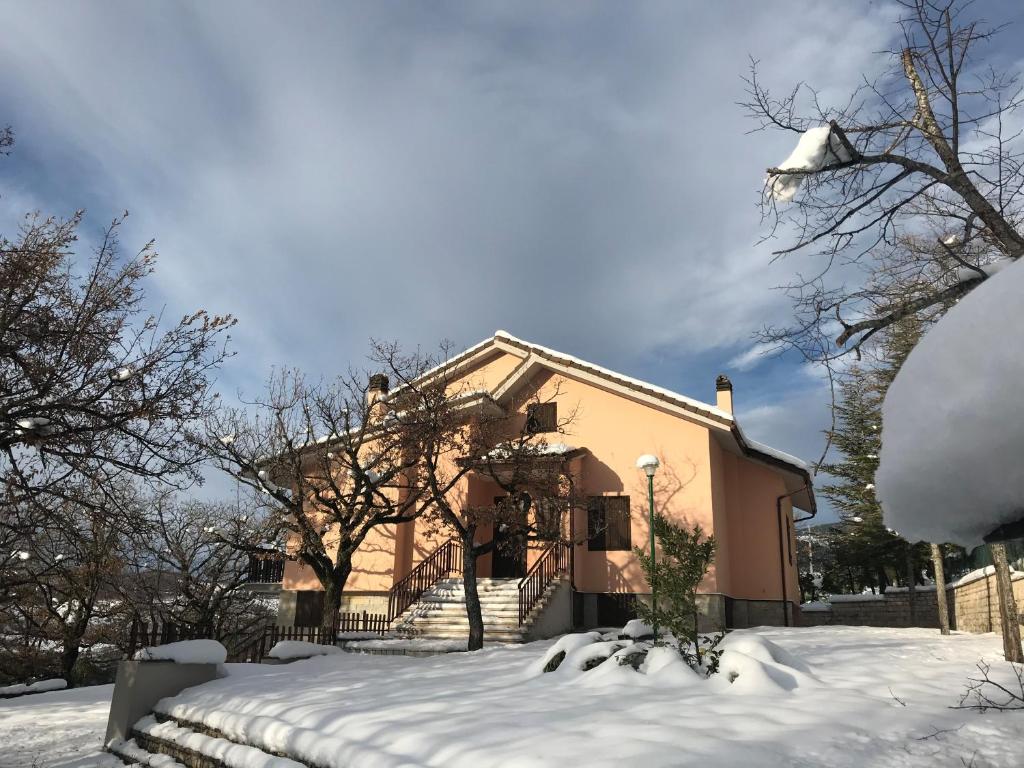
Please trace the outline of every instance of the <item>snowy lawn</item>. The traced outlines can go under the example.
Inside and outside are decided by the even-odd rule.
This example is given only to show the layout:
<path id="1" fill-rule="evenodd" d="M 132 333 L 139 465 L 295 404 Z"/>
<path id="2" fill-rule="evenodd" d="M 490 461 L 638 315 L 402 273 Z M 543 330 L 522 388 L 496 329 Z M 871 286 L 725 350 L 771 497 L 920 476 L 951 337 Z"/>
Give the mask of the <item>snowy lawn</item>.
<path id="1" fill-rule="evenodd" d="M 956 635 L 943 639 L 935 630 L 823 627 L 755 631 L 806 663 L 808 672 L 796 674 L 780 664 L 749 669 L 731 687 L 723 676 L 715 682 L 662 680 L 621 668 L 622 674 L 530 674 L 551 642 L 431 658 L 343 655 L 317 658 L 203 685 L 160 704 L 164 712 L 220 729 L 236 739 L 288 753 L 323 766 L 562 766 L 585 759 L 588 766 L 654 765 L 777 766 L 805 765 L 846 766 L 961 765 L 961 758 L 977 767 L 1019 765 L 1024 714 L 952 710 L 978 658 L 1000 659 L 1000 641 L 993 635 Z M 729 639 L 742 648 L 746 632 L 736 632 Z"/>
<path id="2" fill-rule="evenodd" d="M 600 668 L 581 674 L 532 674 L 552 641 L 429 658 L 340 654 L 295 662 L 286 666 L 228 665 L 229 677 L 191 689 L 162 703 L 160 709 L 184 719 L 203 722 L 257 746 L 280 749 L 319 765 L 370 768 L 397 766 L 563 766 L 584 760 L 588 766 L 857 766 L 921 766 L 973 764 L 975 768 L 1019 766 L 1024 714 L 952 710 L 978 660 L 986 656 L 1006 679 L 998 636 L 957 634 L 944 639 L 934 630 L 821 627 L 801 629 L 765 629 L 732 633 L 727 643 L 735 646 L 729 666 L 740 674 L 731 686 L 724 675 L 710 682 L 695 677 L 643 675 L 624 667 L 601 675 Z M 47 694 L 0 703 L 0 741 L 6 749 L 0 764 L 11 754 L 41 754 L 40 765 L 56 765 L 79 750 L 98 745 L 105 723 L 107 687 Z M 752 634 L 780 645 L 779 663 L 758 654 Z"/>
<path id="3" fill-rule="evenodd" d="M 0 701 L 0 765 L 4 768 L 19 768 L 23 766 L 57 767 L 79 764 L 77 758 L 95 753 L 101 748 L 107 721 L 113 685 L 100 685 L 26 696 Z"/>

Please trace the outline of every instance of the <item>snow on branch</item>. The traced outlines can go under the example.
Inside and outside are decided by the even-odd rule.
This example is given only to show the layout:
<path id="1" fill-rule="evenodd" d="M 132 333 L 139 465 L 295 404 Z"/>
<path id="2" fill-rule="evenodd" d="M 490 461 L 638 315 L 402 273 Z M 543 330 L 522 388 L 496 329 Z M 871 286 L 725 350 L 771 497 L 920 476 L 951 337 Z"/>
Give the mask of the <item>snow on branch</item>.
<path id="1" fill-rule="evenodd" d="M 852 162 L 857 155 L 855 150 L 840 129 L 834 123 L 810 129 L 802 133 L 797 145 L 788 157 L 776 168 L 768 169 L 770 193 L 777 202 L 788 202 L 792 201 L 803 182 L 805 176 L 833 165 Z"/>

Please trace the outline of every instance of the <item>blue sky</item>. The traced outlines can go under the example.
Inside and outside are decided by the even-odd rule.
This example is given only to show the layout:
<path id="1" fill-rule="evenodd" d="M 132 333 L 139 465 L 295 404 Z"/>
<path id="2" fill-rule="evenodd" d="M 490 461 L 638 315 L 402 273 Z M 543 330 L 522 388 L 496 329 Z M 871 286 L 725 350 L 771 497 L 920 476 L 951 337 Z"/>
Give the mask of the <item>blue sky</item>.
<path id="1" fill-rule="evenodd" d="M 762 323 L 786 321 L 789 305 L 776 289 L 801 265 L 795 260 L 771 263 L 757 207 L 763 171 L 789 154 L 791 137 L 755 132 L 740 108 L 749 56 L 759 59 L 762 78 L 780 91 L 806 80 L 834 101 L 889 63 L 881 51 L 895 45 L 895 11 L 888 3 L 718 3 L 134 3 L 26 3 L 5 5 L 0 51 L 0 122 L 14 125 L 18 141 L 15 154 L 0 164 L 0 219 L 6 232 L 22 211 L 87 212 L 83 245 L 125 207 L 132 213 L 121 241 L 128 252 L 155 238 L 162 259 L 148 295 L 152 308 L 174 315 L 199 307 L 238 316 L 235 351 L 220 380 L 224 391 L 255 392 L 273 364 L 328 374 L 362 362 L 369 336 L 431 346 L 443 337 L 467 346 L 499 329 L 711 402 L 717 372 L 733 377 L 739 421 L 754 438 L 809 459 L 818 458 L 829 415 L 822 377 L 787 358 L 741 363 Z M 981 2 L 976 12 L 994 21 L 1020 19 L 1015 4 Z M 1010 61 L 1018 34 L 1010 29 L 993 53 Z"/>

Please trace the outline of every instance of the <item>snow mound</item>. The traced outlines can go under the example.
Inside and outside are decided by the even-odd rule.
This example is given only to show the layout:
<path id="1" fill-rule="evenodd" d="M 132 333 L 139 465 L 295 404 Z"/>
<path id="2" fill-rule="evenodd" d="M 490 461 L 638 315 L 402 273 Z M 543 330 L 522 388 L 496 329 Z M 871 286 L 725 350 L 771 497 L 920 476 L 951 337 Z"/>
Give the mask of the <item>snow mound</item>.
<path id="1" fill-rule="evenodd" d="M 226 660 L 227 652 L 224 646 L 217 641 L 210 639 L 198 639 L 171 643 L 164 645 L 144 648 L 135 653 L 134 659 L 150 661 L 163 660 L 179 663 L 202 663 L 223 664 Z"/>
<path id="2" fill-rule="evenodd" d="M 543 658 L 531 664 L 528 671 L 530 676 L 535 676 L 551 670 L 548 669 L 549 665 L 556 667 L 561 666 L 562 661 L 570 654 L 581 648 L 602 641 L 602 635 L 596 631 L 563 635 L 548 649 Z M 561 657 L 557 664 L 554 659 Z"/>
<path id="3" fill-rule="evenodd" d="M 632 619 L 626 624 L 622 630 L 621 635 L 635 639 L 646 637 L 653 637 L 654 633 L 653 627 L 639 619 Z"/>
<path id="4" fill-rule="evenodd" d="M 319 644 L 303 641 L 284 640 L 276 643 L 270 651 L 268 657 L 281 660 L 286 660 L 306 658 L 323 655 L 329 655 L 344 652 L 340 648 L 330 645 Z"/>
<path id="5" fill-rule="evenodd" d="M 804 662 L 774 643 L 758 635 L 736 633 L 727 637 L 722 643 L 724 650 L 720 658 L 719 673 L 711 678 L 719 686 L 728 686 L 728 692 L 750 694 L 770 694 L 789 691 L 799 688 L 817 687 L 819 683 Z"/>
<path id="6" fill-rule="evenodd" d="M 833 163 L 850 161 L 851 156 L 839 138 L 833 134 L 830 126 L 826 125 L 809 129 L 802 134 L 796 146 L 789 156 L 777 167 L 781 170 L 792 170 L 815 171 Z M 794 197 L 806 177 L 802 174 L 773 175 L 770 179 L 771 196 L 778 202 L 790 202 Z"/>
<path id="7" fill-rule="evenodd" d="M 979 285 L 933 326 L 913 349 L 888 390 L 883 407 L 882 449 L 876 483 L 886 522 L 909 541 L 952 542 L 970 547 L 999 526 L 1021 519 L 1024 508 L 1024 423 L 1020 416 L 1020 383 L 1024 378 L 1024 358 L 1015 335 L 1024 325 L 1024 265 L 1018 261 Z"/>
<path id="8" fill-rule="evenodd" d="M 0 696 L 11 696 L 61 690 L 67 688 L 67 681 L 61 678 L 43 679 L 31 684 L 16 684 L 0 687 Z"/>

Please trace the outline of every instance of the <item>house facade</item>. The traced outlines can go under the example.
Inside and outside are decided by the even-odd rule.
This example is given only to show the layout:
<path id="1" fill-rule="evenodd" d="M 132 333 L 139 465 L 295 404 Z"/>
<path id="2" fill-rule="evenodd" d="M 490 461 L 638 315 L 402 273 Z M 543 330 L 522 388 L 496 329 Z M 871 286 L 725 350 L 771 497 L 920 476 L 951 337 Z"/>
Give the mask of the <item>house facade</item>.
<path id="1" fill-rule="evenodd" d="M 535 637 L 579 627 L 620 625 L 634 614 L 636 600 L 648 599 L 651 591 L 632 548 L 649 543 L 647 476 L 635 465 L 639 455 L 654 454 L 661 463 L 654 477 L 654 506 L 672 519 L 690 525 L 698 524 L 718 542 L 715 560 L 700 589 L 702 620 L 706 628 L 796 624 L 799 601 L 794 515 L 814 515 L 815 503 L 808 467 L 799 460 L 746 438 L 733 414 L 731 382 L 718 376 L 714 406 L 628 377 L 499 331 L 447 363 L 450 377 L 510 414 L 520 408 L 538 433 L 553 429 L 571 412 L 573 419 L 558 433 L 545 436 L 571 476 L 579 500 L 567 515 L 565 541 L 555 553 L 547 542 L 531 543 L 519 557 L 498 549 L 480 557 L 477 578 L 493 588 L 497 616 L 519 590 L 519 623 L 530 622 Z M 422 583 L 426 572 L 453 585 L 457 576 L 437 570 L 446 541 L 424 521 L 416 520 L 373 530 L 356 555 L 343 598 L 342 612 L 396 613 L 396 590 L 408 592 L 410 580 Z M 319 583 L 309 567 L 288 560 L 281 575 L 279 624 L 316 625 Z M 459 502 L 469 508 L 492 504 L 502 493 L 492 478 L 470 472 L 458 489 Z M 502 533 L 485 524 L 476 535 L 481 542 Z M 557 573 L 557 584 L 537 581 L 540 571 Z M 523 592 L 531 589 L 545 594 L 524 598 Z M 413 614 L 416 608 L 400 604 L 399 608 Z"/>

